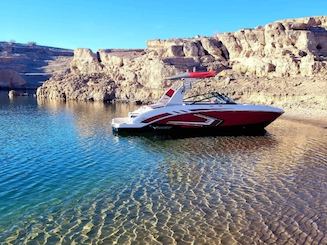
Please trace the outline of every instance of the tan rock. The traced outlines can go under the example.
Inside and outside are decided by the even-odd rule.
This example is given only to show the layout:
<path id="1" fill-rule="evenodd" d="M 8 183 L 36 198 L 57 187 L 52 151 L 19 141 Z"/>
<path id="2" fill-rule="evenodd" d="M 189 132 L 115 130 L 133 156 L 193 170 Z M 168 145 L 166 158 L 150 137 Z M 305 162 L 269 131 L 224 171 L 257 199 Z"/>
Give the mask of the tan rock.
<path id="1" fill-rule="evenodd" d="M 300 68 L 301 75 L 306 76 L 312 76 L 316 74 L 322 73 L 326 73 L 327 63 L 327 61 L 322 61 L 324 62 L 318 61 L 317 61 L 315 57 L 312 55 L 309 55 L 305 56 L 301 59 Z"/>
<path id="2" fill-rule="evenodd" d="M 282 58 L 272 60 L 273 65 L 277 66 L 276 67 L 276 72 L 278 77 L 289 76 L 295 75 L 299 74 L 299 63 L 294 59 L 290 56 L 286 56 L 284 57 L 280 57 Z"/>
<path id="3" fill-rule="evenodd" d="M 266 59 L 251 57 L 252 58 L 243 58 L 241 59 L 233 65 L 233 70 L 239 73 L 248 74 L 248 75 L 265 76 L 269 74 L 267 73 L 274 72 L 276 68 L 276 66 L 275 65 L 271 63 Z"/>
<path id="4" fill-rule="evenodd" d="M 201 42 L 203 48 L 208 54 L 217 59 L 225 60 L 225 58 L 223 52 L 221 48 L 222 47 L 222 43 L 217 40 L 218 39 L 212 38 L 203 38 L 202 37 Z"/>
<path id="5" fill-rule="evenodd" d="M 239 40 L 231 33 L 223 33 L 217 35 L 218 40 L 220 40 L 227 49 L 229 54 L 229 58 L 232 60 L 241 56 L 242 48 L 242 47 Z"/>
<path id="6" fill-rule="evenodd" d="M 167 76 L 195 68 L 203 70 L 213 69 L 217 71 L 225 70 L 225 75 L 246 80 L 246 86 L 255 91 L 258 84 L 247 84 L 249 80 L 257 83 L 259 78 L 267 83 L 271 83 L 272 79 L 280 81 L 287 81 L 293 84 L 293 79 L 297 80 L 301 76 L 319 76 L 326 73 L 327 55 L 327 17 L 321 17 L 281 20 L 253 29 L 244 29 L 232 33 L 221 33 L 211 37 L 180 38 L 165 40 L 151 40 L 147 42 L 147 49 L 139 51 L 127 50 L 99 50 L 96 55 L 90 49 L 81 49 L 75 50 L 74 58 L 71 64 L 72 71 L 62 77 L 54 77 L 45 83 L 38 91 L 38 97 L 43 98 L 86 100 L 120 100 L 149 102 L 155 100 L 161 95 L 163 88 L 162 79 Z M 268 89 L 275 91 L 284 90 L 283 86 L 274 90 L 273 86 Z M 284 87 L 293 91 L 291 84 Z M 219 81 L 212 78 L 215 87 Z M 246 91 L 242 91 L 241 97 L 246 95 Z M 199 90 L 206 88 L 204 84 Z M 229 81 L 223 83 L 229 85 Z"/>
<path id="7" fill-rule="evenodd" d="M 72 71 L 79 72 L 83 74 L 90 74 L 95 73 L 102 72 L 102 68 L 100 64 L 96 55 L 89 49 L 83 48 L 79 48 L 74 50 L 74 57 L 70 65 Z"/>
<path id="8" fill-rule="evenodd" d="M 199 50 L 197 44 L 194 42 L 186 42 L 183 46 L 183 51 L 186 57 L 198 57 L 199 55 Z"/>
<path id="9" fill-rule="evenodd" d="M 99 57 L 103 65 L 108 66 L 120 67 L 124 65 L 123 58 L 118 56 L 112 55 L 111 54 L 104 51 L 105 50 L 101 50 L 97 53 L 99 53 Z"/>
<path id="10" fill-rule="evenodd" d="M 166 55 L 168 57 L 181 57 L 185 56 L 183 49 L 183 45 L 172 45 L 167 48 Z"/>

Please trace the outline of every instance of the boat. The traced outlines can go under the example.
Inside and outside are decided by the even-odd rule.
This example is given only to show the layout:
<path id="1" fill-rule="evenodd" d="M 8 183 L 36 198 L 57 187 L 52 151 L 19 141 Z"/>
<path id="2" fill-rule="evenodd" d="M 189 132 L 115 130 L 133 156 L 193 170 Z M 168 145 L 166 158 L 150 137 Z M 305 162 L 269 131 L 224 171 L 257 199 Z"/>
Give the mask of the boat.
<path id="1" fill-rule="evenodd" d="M 187 72 L 164 79 L 172 83 L 157 103 L 150 105 L 144 105 L 132 112 L 129 112 L 127 117 L 115 118 L 112 121 L 112 128 L 115 133 L 127 132 L 131 133 L 148 131 L 173 132 L 179 133 L 184 132 L 203 132 L 215 134 L 216 133 L 226 133 L 244 131 L 262 130 L 282 114 L 285 112 L 282 109 L 265 105 L 243 104 L 239 104 L 234 101 L 223 93 L 215 92 L 184 98 L 186 92 L 191 89 L 193 84 L 201 79 L 215 77 L 217 73 L 213 71 L 208 71 L 204 72 Z"/>

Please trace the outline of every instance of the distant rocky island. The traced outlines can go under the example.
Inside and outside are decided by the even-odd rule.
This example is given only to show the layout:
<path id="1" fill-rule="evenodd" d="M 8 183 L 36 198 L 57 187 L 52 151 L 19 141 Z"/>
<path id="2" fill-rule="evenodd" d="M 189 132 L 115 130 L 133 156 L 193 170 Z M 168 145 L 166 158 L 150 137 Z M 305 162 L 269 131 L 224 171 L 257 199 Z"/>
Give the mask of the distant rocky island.
<path id="1" fill-rule="evenodd" d="M 82 101 L 123 101 L 132 102 L 136 101 L 147 103 L 158 99 L 163 91 L 162 78 L 188 70 L 215 70 L 219 72 L 217 77 L 198 83 L 194 92 L 201 91 L 219 90 L 238 100 L 245 102 L 272 104 L 283 107 L 287 111 L 311 115 L 317 111 L 321 115 L 327 115 L 327 16 L 281 20 L 251 29 L 244 29 L 234 32 L 222 33 L 209 37 L 180 38 L 165 40 L 148 40 L 146 49 L 130 49 L 126 50 L 110 49 L 101 49 L 94 53 L 89 49 L 76 49 L 71 59 L 72 51 L 52 48 L 42 49 L 38 47 L 28 49 L 20 55 L 25 55 L 19 67 L 11 64 L 20 63 L 16 59 L 17 48 L 13 47 L 6 55 L 11 52 L 11 58 L 6 60 L 2 42 L 0 52 L 0 87 L 11 82 L 4 82 L 3 69 L 17 72 L 28 84 L 28 78 L 21 75 L 23 69 L 26 74 L 31 67 L 31 73 L 41 71 L 46 73 L 49 78 L 37 90 L 37 96 L 39 100 Z M 25 61 L 33 59 L 39 60 L 38 65 L 25 65 Z M 24 82 L 20 81 L 16 83 L 21 86 Z"/>

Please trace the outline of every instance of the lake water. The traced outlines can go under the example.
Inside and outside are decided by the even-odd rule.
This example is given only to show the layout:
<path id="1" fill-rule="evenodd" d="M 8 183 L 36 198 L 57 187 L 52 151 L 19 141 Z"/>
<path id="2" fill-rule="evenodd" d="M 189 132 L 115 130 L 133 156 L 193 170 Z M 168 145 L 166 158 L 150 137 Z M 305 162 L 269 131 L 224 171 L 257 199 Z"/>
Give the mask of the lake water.
<path id="1" fill-rule="evenodd" d="M 2 92 L 0 101 L 0 243 L 26 244 L 131 244 L 175 244 L 232 244 L 275 243 L 300 244 L 304 243 L 327 244 L 327 129 L 279 119 L 267 128 L 267 134 L 263 136 L 213 137 L 174 139 L 158 137 L 123 137 L 113 136 L 110 123 L 112 117 L 125 115 L 136 106 L 123 105 L 39 103 L 32 97 L 22 97 L 10 102 Z"/>

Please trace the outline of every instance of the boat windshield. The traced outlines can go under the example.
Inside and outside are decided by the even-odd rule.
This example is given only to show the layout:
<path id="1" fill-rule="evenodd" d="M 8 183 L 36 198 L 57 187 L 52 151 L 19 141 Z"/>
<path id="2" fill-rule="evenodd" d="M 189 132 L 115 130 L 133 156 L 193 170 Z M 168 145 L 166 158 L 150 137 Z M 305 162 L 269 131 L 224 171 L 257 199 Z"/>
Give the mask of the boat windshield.
<path id="1" fill-rule="evenodd" d="M 184 99 L 184 103 L 189 104 L 203 103 L 208 104 L 208 103 L 213 104 L 236 104 L 233 100 L 224 94 L 216 92 L 210 92 L 212 93 L 208 93 L 194 96 L 188 97 Z"/>

